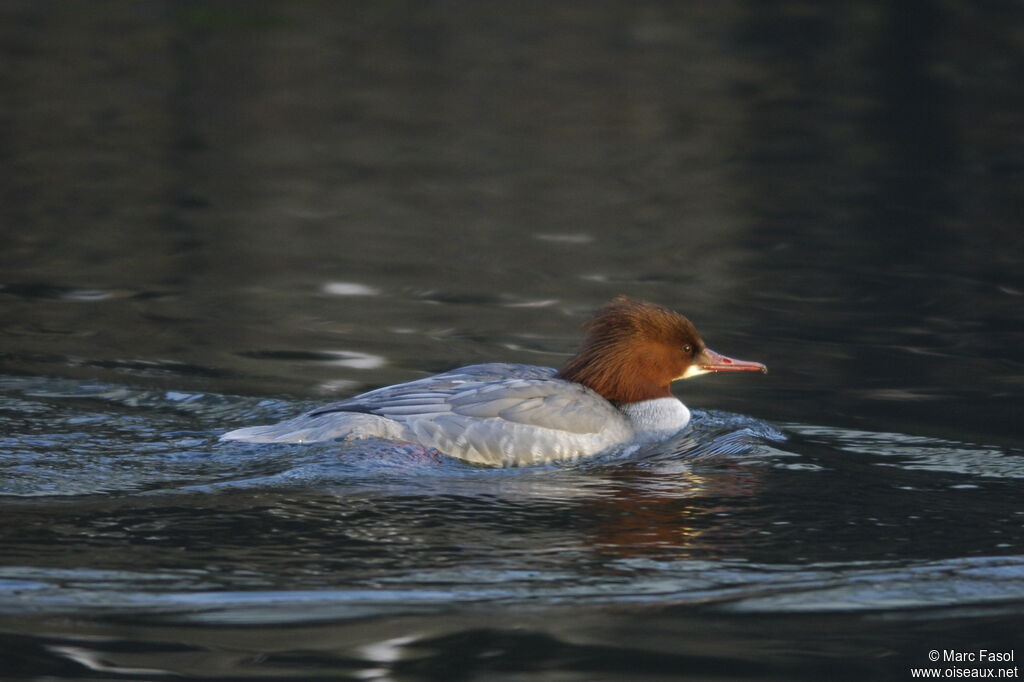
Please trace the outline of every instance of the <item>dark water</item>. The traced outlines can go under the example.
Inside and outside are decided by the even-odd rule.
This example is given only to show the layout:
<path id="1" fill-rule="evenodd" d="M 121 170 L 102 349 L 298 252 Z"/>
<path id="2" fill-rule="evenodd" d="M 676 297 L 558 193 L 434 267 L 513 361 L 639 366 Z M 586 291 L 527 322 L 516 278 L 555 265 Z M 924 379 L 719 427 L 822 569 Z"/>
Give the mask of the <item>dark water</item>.
<path id="1" fill-rule="evenodd" d="M 1011 2 L 770 3 L 174 2 L 0 2 L 0 679 L 591 680 L 908 680 L 932 650 L 1024 652 L 1024 231 L 1024 9 Z M 710 376 L 676 386 L 696 414 L 693 428 L 663 448 L 627 459 L 511 471 L 486 471 L 372 443 L 308 446 L 218 444 L 224 429 L 276 420 L 337 397 L 483 360 L 558 365 L 573 348 L 586 312 L 622 292 L 688 313 L 714 349 L 769 364 L 769 376 Z M 1009 669 L 1015 662 L 938 666 Z"/>

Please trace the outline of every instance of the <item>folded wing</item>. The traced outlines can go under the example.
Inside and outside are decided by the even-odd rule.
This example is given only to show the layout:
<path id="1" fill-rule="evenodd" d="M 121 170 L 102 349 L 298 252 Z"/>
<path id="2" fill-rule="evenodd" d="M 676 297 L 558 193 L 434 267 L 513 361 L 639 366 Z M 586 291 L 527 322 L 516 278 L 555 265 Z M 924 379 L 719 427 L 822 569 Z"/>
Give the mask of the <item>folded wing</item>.
<path id="1" fill-rule="evenodd" d="M 625 417 L 605 400 L 583 386 L 553 378 L 554 369 L 495 363 L 465 367 L 421 380 L 379 389 L 318 409 L 284 423 L 263 427 L 251 427 L 226 434 L 225 438 L 236 440 L 287 442 L 375 437 L 416 442 L 461 459 L 490 466 L 516 466 L 544 463 L 590 455 L 630 438 L 633 431 Z"/>

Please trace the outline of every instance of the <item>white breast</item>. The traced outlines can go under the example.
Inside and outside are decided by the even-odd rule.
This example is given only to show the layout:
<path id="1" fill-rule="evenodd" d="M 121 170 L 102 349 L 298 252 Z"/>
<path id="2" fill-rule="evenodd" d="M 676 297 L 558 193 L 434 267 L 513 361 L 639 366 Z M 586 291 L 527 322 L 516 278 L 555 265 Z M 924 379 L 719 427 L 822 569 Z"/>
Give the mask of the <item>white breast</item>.
<path id="1" fill-rule="evenodd" d="M 688 423 L 691 417 L 689 409 L 677 398 L 668 397 L 622 404 L 619 408 L 626 416 L 639 436 L 672 433 L 682 430 Z"/>

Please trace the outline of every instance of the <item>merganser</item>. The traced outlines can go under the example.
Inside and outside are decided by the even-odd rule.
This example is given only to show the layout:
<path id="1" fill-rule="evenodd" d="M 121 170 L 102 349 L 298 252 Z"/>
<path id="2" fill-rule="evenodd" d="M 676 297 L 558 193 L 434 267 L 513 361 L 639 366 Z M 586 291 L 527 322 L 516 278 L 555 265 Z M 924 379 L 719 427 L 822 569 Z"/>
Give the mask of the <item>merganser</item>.
<path id="1" fill-rule="evenodd" d="M 370 391 L 273 425 L 242 428 L 222 435 L 223 440 L 269 443 L 303 443 L 374 438 L 415 443 L 471 463 L 495 467 L 529 466 L 588 457 L 611 449 L 667 439 L 688 426 L 691 411 L 669 391 L 672 382 L 711 372 L 768 371 L 763 364 L 729 358 L 708 349 L 689 319 L 659 305 L 619 296 L 600 309 L 585 325 L 586 335 L 581 348 L 561 369 L 516 364 L 492 363 L 466 366 L 426 378 Z"/>

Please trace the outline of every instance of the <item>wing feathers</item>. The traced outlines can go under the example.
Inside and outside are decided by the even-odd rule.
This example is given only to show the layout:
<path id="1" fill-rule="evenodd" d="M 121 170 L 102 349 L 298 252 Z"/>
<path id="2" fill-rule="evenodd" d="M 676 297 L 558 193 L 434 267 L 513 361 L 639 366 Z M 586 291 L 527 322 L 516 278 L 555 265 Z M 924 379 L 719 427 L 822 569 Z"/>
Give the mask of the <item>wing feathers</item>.
<path id="1" fill-rule="evenodd" d="M 244 429 L 228 434 L 224 438 L 255 441 L 298 442 L 343 437 L 354 438 L 377 437 L 415 441 L 464 460 L 492 466 L 535 464 L 595 453 L 632 436 L 632 428 L 624 415 L 601 397 L 580 385 L 553 378 L 553 369 L 517 365 L 490 364 L 466 367 L 433 377 L 372 391 L 313 411 L 282 424 Z"/>

